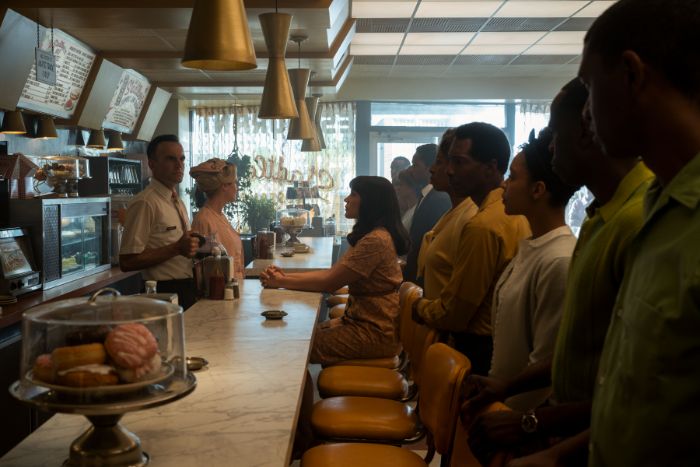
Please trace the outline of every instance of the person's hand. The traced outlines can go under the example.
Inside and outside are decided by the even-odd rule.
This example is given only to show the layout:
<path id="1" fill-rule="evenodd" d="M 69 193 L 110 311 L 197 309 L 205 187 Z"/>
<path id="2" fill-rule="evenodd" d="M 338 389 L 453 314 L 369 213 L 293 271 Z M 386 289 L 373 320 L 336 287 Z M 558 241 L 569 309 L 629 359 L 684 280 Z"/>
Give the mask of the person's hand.
<path id="1" fill-rule="evenodd" d="M 518 446 L 527 440 L 527 435 L 522 429 L 521 425 L 522 413 L 515 411 L 499 411 L 479 415 L 469 429 L 468 443 L 474 455 L 482 464 L 486 464 L 496 452 Z"/>
<path id="2" fill-rule="evenodd" d="M 425 320 L 421 317 L 418 311 L 419 303 L 424 298 L 418 298 L 413 302 L 412 307 L 412 320 L 419 324 L 424 325 L 426 324 Z"/>
<path id="3" fill-rule="evenodd" d="M 559 450 L 556 445 L 552 447 L 524 457 L 514 459 L 507 463 L 507 467 L 557 467 L 565 465 L 560 459 Z"/>
<path id="4" fill-rule="evenodd" d="M 502 402 L 506 397 L 507 383 L 500 379 L 475 375 L 470 375 L 464 380 L 461 390 L 462 396 L 468 400 L 461 406 L 460 417 L 464 426 L 468 428 L 479 412 L 493 402 Z"/>
<path id="5" fill-rule="evenodd" d="M 194 257 L 199 246 L 199 239 L 195 236 L 192 235 L 193 231 L 189 231 L 184 233 L 182 237 L 178 240 L 177 244 L 178 254 L 190 258 Z"/>
<path id="6" fill-rule="evenodd" d="M 267 288 L 275 288 L 279 287 L 279 279 L 285 276 L 284 271 L 280 268 L 274 265 L 272 265 L 267 267 L 264 271 L 262 271 L 259 277 L 262 285 Z"/>

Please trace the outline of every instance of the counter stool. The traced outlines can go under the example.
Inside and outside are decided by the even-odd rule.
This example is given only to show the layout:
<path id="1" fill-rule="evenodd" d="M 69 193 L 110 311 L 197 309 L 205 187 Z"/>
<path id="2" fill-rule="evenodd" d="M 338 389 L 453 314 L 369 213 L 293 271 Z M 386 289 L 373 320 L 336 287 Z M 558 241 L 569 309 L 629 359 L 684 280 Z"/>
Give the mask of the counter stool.
<path id="1" fill-rule="evenodd" d="M 329 316 L 329 319 L 333 319 L 342 317 L 345 314 L 346 304 L 344 303 L 333 306 L 334 307 L 330 308 L 328 316 Z"/>
<path id="2" fill-rule="evenodd" d="M 449 467 L 478 467 L 481 465 L 471 452 L 468 443 L 468 432 L 465 428 L 463 423 L 458 422 L 456 426 Z M 498 452 L 491 460 L 488 464 L 488 467 L 503 467 L 512 459 L 512 455 L 504 452 Z M 479 412 L 479 414 L 503 411 L 510 411 L 511 409 L 502 402 L 494 402 Z M 471 423 L 471 420 L 466 420 L 467 424 Z"/>
<path id="3" fill-rule="evenodd" d="M 423 384 L 417 410 L 413 410 L 409 405 L 390 400 L 359 397 L 339 397 L 319 401 L 314 407 L 312 414 L 312 425 L 316 433 L 323 437 L 337 439 L 345 437 L 354 440 L 374 441 L 374 444 L 354 443 L 320 445 L 309 450 L 302 456 L 301 467 L 329 466 L 340 467 L 363 465 L 363 467 L 386 466 L 426 467 L 430 462 L 436 451 L 449 459 L 460 406 L 460 389 L 462 382 L 471 369 L 470 361 L 462 354 L 442 343 L 436 343 L 429 348 L 425 356 L 425 365 L 422 370 Z M 428 451 L 425 460 L 408 449 L 377 443 L 404 444 L 418 440 L 427 431 Z"/>
<path id="4" fill-rule="evenodd" d="M 433 330 L 414 322 L 412 318 L 412 304 L 422 296 L 422 289 L 409 282 L 402 286 L 404 292 L 401 296 L 399 335 L 404 352 L 406 363 L 400 371 L 383 368 L 374 368 L 355 366 L 346 363 L 326 368 L 320 372 L 318 379 L 318 386 L 319 394 L 324 398 L 338 396 L 358 396 L 375 397 L 399 400 L 408 400 L 412 398 L 419 383 L 420 367 L 422 357 L 429 346 L 437 341 L 437 333 Z"/>

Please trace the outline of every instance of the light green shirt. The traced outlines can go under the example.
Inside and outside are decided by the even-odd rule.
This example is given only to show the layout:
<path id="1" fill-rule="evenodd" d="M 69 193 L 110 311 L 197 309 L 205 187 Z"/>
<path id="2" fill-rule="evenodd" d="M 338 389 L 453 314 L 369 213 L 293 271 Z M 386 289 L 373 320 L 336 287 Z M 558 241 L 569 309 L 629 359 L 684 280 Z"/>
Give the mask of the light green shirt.
<path id="1" fill-rule="evenodd" d="M 663 188 L 657 183 L 652 184 L 645 201 L 645 223 L 630 247 L 630 262 L 619 294 L 601 358 L 593 405 L 589 465 L 594 466 L 699 466 L 700 415 L 700 153 Z"/>
<path id="2" fill-rule="evenodd" d="M 595 201 L 589 208 L 589 217 L 582 226 L 569 268 L 563 314 L 555 348 L 552 371 L 553 397 L 557 403 L 592 400 L 595 378 L 602 349 L 616 297 L 622 280 L 626 256 L 630 242 L 643 223 L 643 196 L 653 177 L 653 173 L 640 161 L 621 181 L 611 199 L 599 208 Z"/>

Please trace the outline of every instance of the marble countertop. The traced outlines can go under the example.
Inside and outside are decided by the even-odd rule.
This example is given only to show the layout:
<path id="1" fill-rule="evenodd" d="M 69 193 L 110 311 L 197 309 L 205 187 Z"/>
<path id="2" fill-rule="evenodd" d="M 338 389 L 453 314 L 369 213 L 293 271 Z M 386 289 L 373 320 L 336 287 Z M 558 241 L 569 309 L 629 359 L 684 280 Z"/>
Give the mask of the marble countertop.
<path id="1" fill-rule="evenodd" d="M 175 467 L 200 465 L 213 466 L 287 466 L 290 460 L 293 436 L 299 409 L 312 336 L 317 317 L 321 296 L 315 293 L 262 289 L 257 280 L 246 280 L 241 285 L 241 298 L 233 301 L 199 301 L 185 313 L 186 349 L 188 355 L 205 357 L 210 363 L 204 370 L 196 372 L 197 387 L 193 393 L 180 400 L 164 406 L 126 414 L 121 423 L 140 437 L 143 449 L 152 457 L 149 465 Z M 1 466 L 60 466 L 67 457 L 70 443 L 90 425 L 83 416 L 58 414 L 0 459 Z M 289 315 L 280 321 L 266 321 L 259 313 L 269 309 L 284 309 Z"/>
<path id="2" fill-rule="evenodd" d="M 256 277 L 266 268 L 271 264 L 275 264 L 288 272 L 299 272 L 323 269 L 329 269 L 332 265 L 332 256 L 335 237 L 301 237 L 300 241 L 310 246 L 309 252 L 305 253 L 297 253 L 291 257 L 285 257 L 281 256 L 281 252 L 291 248 L 277 245 L 274 252 L 274 259 L 255 259 L 246 268 L 245 273 L 247 277 Z"/>

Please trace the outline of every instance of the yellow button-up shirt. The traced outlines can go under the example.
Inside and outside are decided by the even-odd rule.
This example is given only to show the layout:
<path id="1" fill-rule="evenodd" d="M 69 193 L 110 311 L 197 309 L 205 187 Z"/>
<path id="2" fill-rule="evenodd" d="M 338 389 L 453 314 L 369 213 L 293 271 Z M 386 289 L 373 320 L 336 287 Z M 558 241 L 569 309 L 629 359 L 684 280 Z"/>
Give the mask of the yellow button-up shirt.
<path id="1" fill-rule="evenodd" d="M 481 335 L 491 335 L 491 306 L 493 291 L 495 284 L 506 265 L 516 254 L 519 241 L 531 235 L 529 224 L 523 216 L 510 216 L 505 214 L 502 197 L 504 189 L 498 188 L 489 193 L 481 205 L 476 215 L 456 229 L 451 238 L 453 245 L 449 278 L 437 295 L 433 295 L 432 284 L 439 282 L 430 275 L 448 276 L 431 263 L 440 259 L 430 255 L 425 258 L 425 279 L 426 289 L 430 288 L 432 298 L 428 296 L 418 303 L 417 312 L 429 326 L 442 330 L 454 332 L 468 332 Z"/>
<path id="2" fill-rule="evenodd" d="M 645 202 L 645 222 L 630 247 L 630 260 L 617 300 L 601 358 L 593 405 L 589 465 L 594 466 L 683 466 L 698 465 L 698 423 L 700 413 L 700 153 L 664 187 L 656 182 L 649 188 Z"/>

